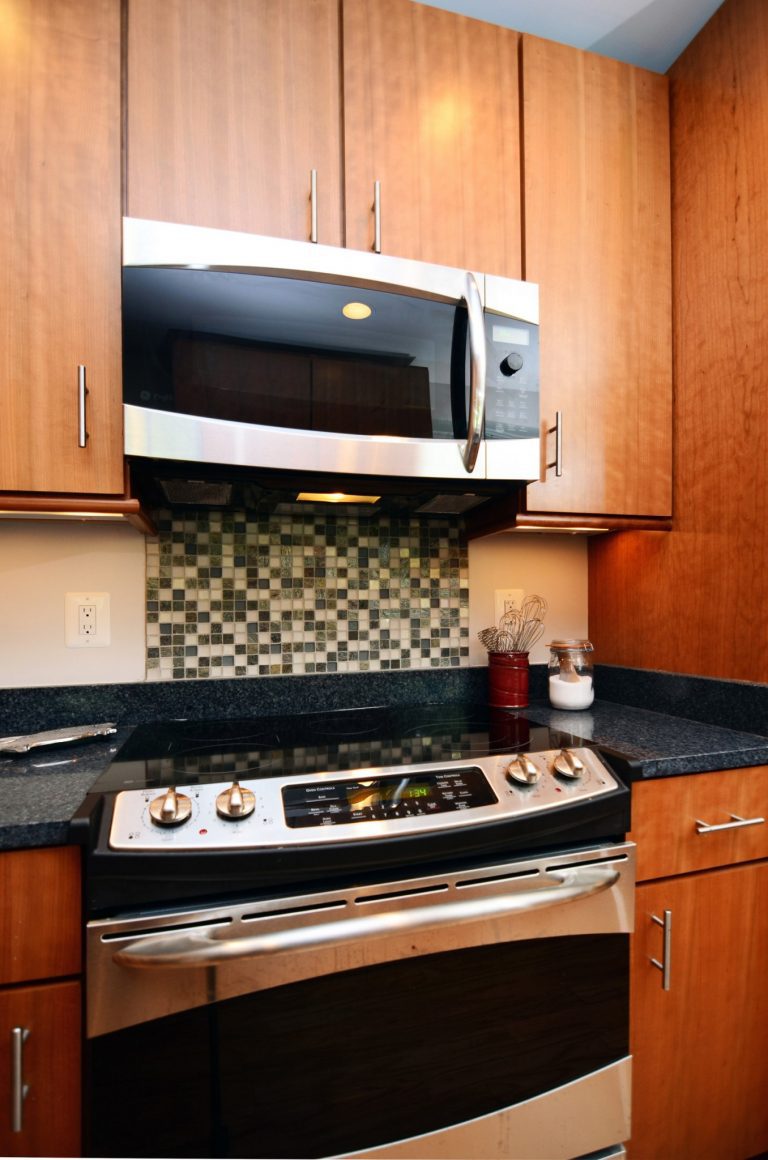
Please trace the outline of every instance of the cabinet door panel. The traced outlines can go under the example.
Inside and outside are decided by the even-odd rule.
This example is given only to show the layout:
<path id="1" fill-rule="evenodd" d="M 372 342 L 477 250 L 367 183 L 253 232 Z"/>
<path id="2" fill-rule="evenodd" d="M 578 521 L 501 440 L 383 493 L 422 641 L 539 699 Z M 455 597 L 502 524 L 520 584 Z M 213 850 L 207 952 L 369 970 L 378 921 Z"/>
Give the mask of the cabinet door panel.
<path id="1" fill-rule="evenodd" d="M 545 482 L 528 486 L 528 509 L 547 512 L 666 516 L 671 513 L 671 266 L 668 91 L 666 78 L 619 62 L 534 37 L 522 37 L 525 237 L 525 277 L 540 284 L 542 428 L 553 427 L 557 409 L 563 413 L 563 475 L 548 471 Z M 546 460 L 554 460 L 554 441 L 549 435 Z"/>
<path id="2" fill-rule="evenodd" d="M 318 241 L 334 245 L 342 242 L 339 29 L 338 0 L 142 0 L 128 0 L 127 134 L 127 213 L 132 216 L 307 240 L 310 234 L 310 170 L 318 170 Z"/>
<path id="3" fill-rule="evenodd" d="M 520 219 L 517 33 L 408 0 L 343 0 L 346 245 L 354 249 L 371 250 L 374 241 L 373 182 L 381 181 L 382 217 L 382 249 L 385 253 L 513 277 L 520 277 Z"/>
<path id="4" fill-rule="evenodd" d="M 0 985 L 79 973 L 81 966 L 81 935 L 80 850 L 76 846 L 12 851 L 0 853 Z"/>
<path id="5" fill-rule="evenodd" d="M 0 442 L 0 491 L 115 493 L 123 492 L 120 318 L 120 0 L 5 0 L 0 48 L 0 136 L 5 148 L 0 174 L 0 305 L 3 338 L 0 344 L 0 406 L 3 418 L 3 438 Z M 88 442 L 79 447 L 78 365 L 86 366 Z"/>
<path id="6" fill-rule="evenodd" d="M 0 991 L 0 1152 L 5 1156 L 79 1156 L 81 1152 L 80 1105 L 81 1009 L 80 986 L 76 981 Z M 28 1032 L 22 1048 L 22 1079 L 28 1090 L 22 1105 L 21 1130 L 14 1131 L 11 1116 L 11 1096 L 13 1077 L 11 1046 L 13 1029 L 22 1029 Z"/>
<path id="7" fill-rule="evenodd" d="M 651 879 L 768 857 L 768 767 L 760 766 L 635 783 L 632 790 L 632 839 L 637 842 L 637 880 Z M 696 823 L 702 822 L 709 826 L 730 825 L 735 816 L 745 820 L 755 820 L 755 824 L 700 833 Z"/>
<path id="8" fill-rule="evenodd" d="M 744 1160 L 768 1149 L 768 988 L 764 985 L 768 968 L 768 863 L 762 862 L 641 885 L 637 892 L 636 931 L 632 939 L 631 1046 L 633 1057 L 633 1125 L 629 1154 L 632 1160 L 667 1160 L 671 1157 L 694 1157 L 698 1160 Z M 666 909 L 672 911 L 671 989 L 662 990 L 662 974 L 649 960 L 663 958 L 662 931 L 650 916 L 662 917 Z"/>

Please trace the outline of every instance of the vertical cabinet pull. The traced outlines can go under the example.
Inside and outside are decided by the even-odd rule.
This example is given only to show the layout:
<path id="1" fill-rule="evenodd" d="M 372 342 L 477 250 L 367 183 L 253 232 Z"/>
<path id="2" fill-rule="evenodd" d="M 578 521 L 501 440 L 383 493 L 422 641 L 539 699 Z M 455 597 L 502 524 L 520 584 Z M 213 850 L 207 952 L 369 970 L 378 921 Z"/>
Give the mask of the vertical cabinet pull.
<path id="1" fill-rule="evenodd" d="M 650 960 L 651 964 L 662 972 L 662 987 L 665 991 L 669 991 L 671 987 L 671 948 L 672 914 L 671 910 L 665 910 L 663 918 L 651 914 L 652 921 L 663 928 L 663 957 L 662 962 L 652 957 Z"/>
<path id="2" fill-rule="evenodd" d="M 374 199 L 373 203 L 374 221 L 374 239 L 373 250 L 377 253 L 381 253 L 381 182 L 377 179 L 374 183 Z"/>
<path id="3" fill-rule="evenodd" d="M 86 399 L 88 392 L 86 385 L 86 367 L 83 365 L 78 365 L 78 447 L 85 448 L 87 443 L 88 437 L 86 422 Z"/>
<path id="4" fill-rule="evenodd" d="M 546 464 L 547 468 L 555 467 L 555 476 L 559 477 L 563 475 L 562 458 L 562 411 L 556 411 L 555 416 L 555 423 L 553 427 L 548 428 L 547 434 L 555 434 L 555 460 Z"/>
<path id="5" fill-rule="evenodd" d="M 23 1105 L 29 1090 L 28 1085 L 24 1083 L 23 1060 L 23 1046 L 30 1034 L 28 1028 L 16 1027 L 11 1030 L 12 1075 L 11 1086 L 11 1122 L 12 1132 L 17 1133 L 22 1131 L 23 1125 Z"/>
<path id="6" fill-rule="evenodd" d="M 317 199 L 317 170 L 313 168 L 310 172 L 310 213 L 311 217 L 310 228 L 310 241 L 317 244 L 318 238 L 318 222 Z"/>

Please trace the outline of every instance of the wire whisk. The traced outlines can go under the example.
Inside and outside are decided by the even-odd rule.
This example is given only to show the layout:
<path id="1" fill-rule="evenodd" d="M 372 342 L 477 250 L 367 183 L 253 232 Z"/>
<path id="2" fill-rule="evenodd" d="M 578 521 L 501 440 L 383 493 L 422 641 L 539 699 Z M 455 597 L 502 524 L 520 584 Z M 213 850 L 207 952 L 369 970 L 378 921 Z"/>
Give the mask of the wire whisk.
<path id="1" fill-rule="evenodd" d="M 544 632 L 544 617 L 547 610 L 547 604 L 543 597 L 531 594 L 524 599 L 520 608 L 508 610 L 501 618 L 497 627 L 491 627 L 481 630 L 477 635 L 488 652 L 529 652 Z"/>

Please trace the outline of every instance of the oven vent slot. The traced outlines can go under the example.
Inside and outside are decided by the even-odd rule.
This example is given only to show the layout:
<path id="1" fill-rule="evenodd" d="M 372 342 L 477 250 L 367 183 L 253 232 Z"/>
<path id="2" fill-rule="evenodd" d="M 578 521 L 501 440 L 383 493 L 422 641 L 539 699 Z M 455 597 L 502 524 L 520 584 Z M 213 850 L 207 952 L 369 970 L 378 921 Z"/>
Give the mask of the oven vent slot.
<path id="1" fill-rule="evenodd" d="M 442 893 L 449 890 L 449 885 L 444 883 L 421 887 L 401 890 L 385 893 L 381 893 L 359 897 L 354 900 L 357 905 L 362 905 L 368 903 L 384 901 L 391 901 L 419 895 Z"/>
<path id="2" fill-rule="evenodd" d="M 346 908 L 347 904 L 346 900 L 334 900 L 326 902 L 289 907 L 273 910 L 249 913 L 240 916 L 240 922 L 265 920 L 312 913 L 318 911 L 323 911 Z"/>
<path id="3" fill-rule="evenodd" d="M 101 943 L 155 936 L 160 934 L 173 933 L 190 929 L 195 930 L 205 926 L 224 926 L 232 923 L 232 917 L 220 916 L 207 920 L 197 920 L 192 922 L 163 926 L 152 926 L 151 929 L 145 928 L 140 928 L 132 930 L 124 930 L 114 933 L 105 933 L 100 936 Z"/>
<path id="4" fill-rule="evenodd" d="M 537 877 L 540 873 L 538 869 L 533 869 L 499 875 L 485 876 L 476 878 L 457 880 L 455 883 L 456 889 L 461 888 L 481 886 L 491 884 L 501 884 L 520 879 L 533 878 Z"/>
<path id="5" fill-rule="evenodd" d="M 557 871 L 561 872 L 565 869 L 569 869 L 578 866 L 589 866 L 610 863 L 626 862 L 628 858 L 626 854 L 618 855 L 608 856 L 555 864 L 544 868 L 546 873 L 553 871 Z"/>

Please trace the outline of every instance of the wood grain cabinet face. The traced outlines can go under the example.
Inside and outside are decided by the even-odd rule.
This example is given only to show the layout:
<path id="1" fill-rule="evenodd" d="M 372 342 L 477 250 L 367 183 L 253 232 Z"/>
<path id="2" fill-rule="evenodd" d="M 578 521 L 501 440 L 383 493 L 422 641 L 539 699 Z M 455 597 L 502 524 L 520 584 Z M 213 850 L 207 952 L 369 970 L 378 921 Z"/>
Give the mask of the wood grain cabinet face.
<path id="1" fill-rule="evenodd" d="M 381 250 L 390 254 L 510 277 L 521 277 L 518 51 L 519 33 L 407 0 L 343 0 L 344 149 L 346 244 L 353 249 L 370 250 L 374 243 L 374 182 L 381 182 Z"/>
<path id="2" fill-rule="evenodd" d="M 763 766 L 636 783 L 633 787 L 633 838 L 637 843 L 638 879 L 635 932 L 632 937 L 631 996 L 631 1049 L 633 1057 L 633 1129 L 629 1149 L 630 1160 L 669 1160 L 670 1156 L 700 1160 L 744 1160 L 768 1150 L 768 987 L 768 825 L 757 818 L 768 818 L 768 767 Z M 697 832 L 697 826 L 729 826 L 739 818 L 752 821 L 753 825 Z"/>
<path id="3" fill-rule="evenodd" d="M 80 851 L 74 847 L 6 851 L 0 855 L 0 984 L 0 1072 L 0 1154 L 8 1156 L 79 1156 L 81 1147 L 80 1106 L 82 1013 L 80 980 L 76 977 L 81 968 Z M 23 1086 L 27 1095 L 19 1099 Z"/>
<path id="4" fill-rule="evenodd" d="M 0 446 L 0 491 L 60 492 L 106 494 L 123 492 L 120 319 L 120 0 L 4 0 L 0 42 L 0 139 L 5 145 L 0 175 L 0 332 L 0 406 L 4 426 Z M 79 366 L 85 366 L 87 440 L 81 447 Z"/>
<path id="5" fill-rule="evenodd" d="M 305 240 L 311 236 L 310 172 L 317 169 L 318 241 L 331 245 L 343 242 L 341 188 L 341 110 L 338 0 L 139 0 L 127 0 L 127 214 L 131 216 Z"/>
<path id="6" fill-rule="evenodd" d="M 670 174 L 667 78 L 600 56 L 525 35 L 522 39 L 525 278 L 540 284 L 542 432 L 554 426 L 556 410 L 563 412 L 563 474 L 558 478 L 550 468 L 545 481 L 528 486 L 528 511 L 650 517 L 671 515 L 671 448 L 672 426 Z M 553 435 L 546 440 L 546 461 L 554 461 Z"/>
<path id="7" fill-rule="evenodd" d="M 77 1156 L 81 1155 L 80 1104 L 81 1001 L 79 982 L 70 981 L 0 990 L 0 1153 L 4 1156 Z M 26 1096 L 21 1102 L 19 1122 L 13 1122 L 14 1085 L 26 1085 Z M 13 1032 L 24 1037 L 19 1059 L 14 1063 Z"/>

